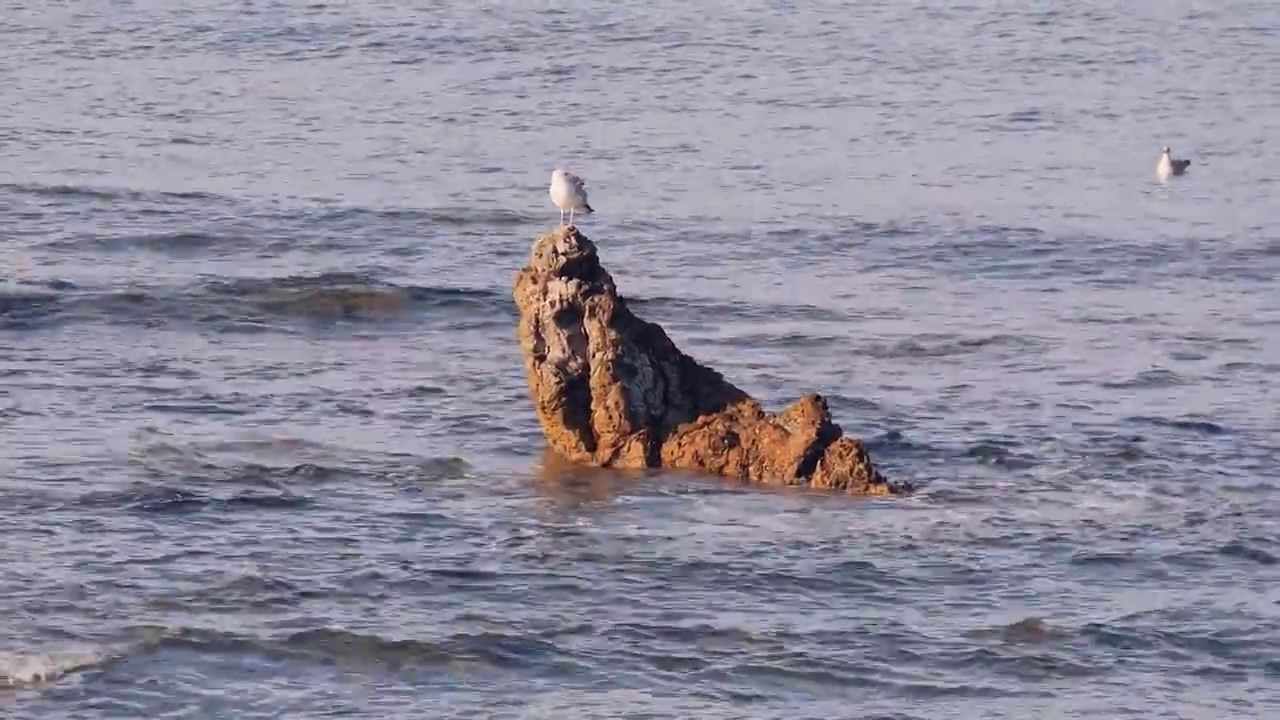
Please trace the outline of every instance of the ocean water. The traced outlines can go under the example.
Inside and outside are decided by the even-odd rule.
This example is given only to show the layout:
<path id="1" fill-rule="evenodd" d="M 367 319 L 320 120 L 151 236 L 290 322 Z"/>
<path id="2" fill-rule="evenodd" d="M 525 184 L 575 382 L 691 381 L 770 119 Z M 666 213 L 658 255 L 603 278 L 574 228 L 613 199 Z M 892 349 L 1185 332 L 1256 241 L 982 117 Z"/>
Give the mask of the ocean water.
<path id="1" fill-rule="evenodd" d="M 1005 1 L 407 2 L 0 0 L 0 716 L 7 718 L 550 718 L 1207 719 L 1280 717 L 1280 155 L 1280 6 L 1270 0 Z M 760 490 L 687 474 L 628 475 L 569 467 L 546 454 L 524 383 L 509 287 L 533 240 L 559 221 L 545 188 L 556 164 L 586 177 L 596 214 L 579 222 L 639 314 L 662 323 L 678 344 L 775 409 L 816 390 L 889 475 L 922 485 L 912 498 L 871 500 L 795 490 Z M 1194 161 L 1187 175 L 1160 184 L 1152 173 L 1161 146 Z"/>

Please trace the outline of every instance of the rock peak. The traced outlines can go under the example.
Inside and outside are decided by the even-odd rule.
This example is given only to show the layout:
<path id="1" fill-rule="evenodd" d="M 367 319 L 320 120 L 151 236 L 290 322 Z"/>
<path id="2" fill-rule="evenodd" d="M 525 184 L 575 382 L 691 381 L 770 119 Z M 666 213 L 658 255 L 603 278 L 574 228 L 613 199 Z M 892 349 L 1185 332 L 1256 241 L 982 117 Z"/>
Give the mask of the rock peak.
<path id="1" fill-rule="evenodd" d="M 590 239 L 583 235 L 573 226 L 561 226 L 554 231 L 539 238 L 533 247 L 528 268 L 536 268 L 542 272 L 560 277 L 576 278 L 588 281 L 600 279 L 601 275 L 612 287 L 612 280 L 600 265 L 596 246 Z"/>
<path id="2" fill-rule="evenodd" d="M 847 436 L 832 420 L 825 400 L 818 394 L 807 394 L 779 414 L 768 413 L 752 398 L 714 371 L 681 352 L 661 328 L 634 315 L 616 289 L 612 278 L 600 263 L 595 244 L 574 227 L 561 227 L 535 240 L 528 264 L 517 274 L 512 292 L 520 313 L 519 334 L 530 394 L 550 448 L 573 462 L 603 467 L 684 469 L 705 472 L 752 483 L 801 485 L 867 495 L 889 495 L 909 490 L 889 484 L 873 465 L 863 443 Z"/>

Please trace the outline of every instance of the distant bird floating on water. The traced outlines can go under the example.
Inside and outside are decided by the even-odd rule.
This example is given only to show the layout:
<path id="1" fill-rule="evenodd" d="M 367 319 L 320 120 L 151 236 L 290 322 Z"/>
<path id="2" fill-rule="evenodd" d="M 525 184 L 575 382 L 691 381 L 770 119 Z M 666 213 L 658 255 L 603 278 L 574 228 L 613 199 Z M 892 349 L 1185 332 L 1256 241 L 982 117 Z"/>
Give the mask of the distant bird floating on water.
<path id="1" fill-rule="evenodd" d="M 561 168 L 553 170 L 549 191 L 550 196 L 553 202 L 561 211 L 561 223 L 564 223 L 566 209 L 569 214 L 569 224 L 572 225 L 574 212 L 595 213 L 589 203 L 584 181 L 577 176 Z"/>
<path id="2" fill-rule="evenodd" d="M 1165 146 L 1162 150 L 1160 158 L 1157 164 L 1156 172 L 1159 179 L 1163 180 L 1167 179 L 1170 175 L 1183 175 L 1191 162 L 1190 160 L 1172 159 L 1170 147 Z"/>

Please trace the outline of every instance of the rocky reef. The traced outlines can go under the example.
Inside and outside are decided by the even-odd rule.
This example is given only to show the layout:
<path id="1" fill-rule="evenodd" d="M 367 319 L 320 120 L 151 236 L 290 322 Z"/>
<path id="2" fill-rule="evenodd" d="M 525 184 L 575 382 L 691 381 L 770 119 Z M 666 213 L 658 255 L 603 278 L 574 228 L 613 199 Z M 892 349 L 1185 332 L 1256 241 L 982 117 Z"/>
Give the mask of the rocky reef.
<path id="1" fill-rule="evenodd" d="M 809 393 L 778 414 L 765 412 L 761 405 L 718 373 L 682 353 L 659 326 L 636 317 L 616 290 L 612 277 L 600 264 L 595 245 L 574 227 L 562 227 L 535 240 L 528 264 L 517 275 L 512 292 L 520 313 L 519 334 L 531 397 L 549 446 L 568 460 L 592 466 L 620 468 L 671 468 L 705 472 L 750 483 L 799 485 L 865 495 L 889 495 L 908 491 L 905 486 L 889 483 L 875 467 L 861 441 L 847 436 L 833 420 L 823 397 Z"/>

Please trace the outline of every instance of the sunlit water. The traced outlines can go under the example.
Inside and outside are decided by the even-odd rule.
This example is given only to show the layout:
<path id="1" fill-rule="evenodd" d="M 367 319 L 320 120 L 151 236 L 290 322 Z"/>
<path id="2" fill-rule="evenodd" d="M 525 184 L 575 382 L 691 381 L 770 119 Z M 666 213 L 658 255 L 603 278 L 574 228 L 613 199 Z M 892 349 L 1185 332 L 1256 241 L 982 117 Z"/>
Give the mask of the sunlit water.
<path id="1" fill-rule="evenodd" d="M 1280 324 L 1277 141 L 1280 136 L 1280 6 L 1268 1 L 570 3 L 202 2 L 45 3 L 0 1 L 0 575 L 0 715 L 17 718 L 184 717 L 570 718 L 1261 718 L 1280 715 Z M 815 389 L 890 475 L 923 484 L 918 497 L 887 501 L 740 488 L 709 478 L 574 471 L 546 458 L 523 380 L 509 286 L 534 237 L 558 221 L 545 189 L 556 164 L 586 177 L 596 214 L 579 223 L 639 313 L 663 323 L 678 344 L 775 408 Z M 1162 145 L 1194 161 L 1187 176 L 1157 183 L 1153 169 Z"/>

